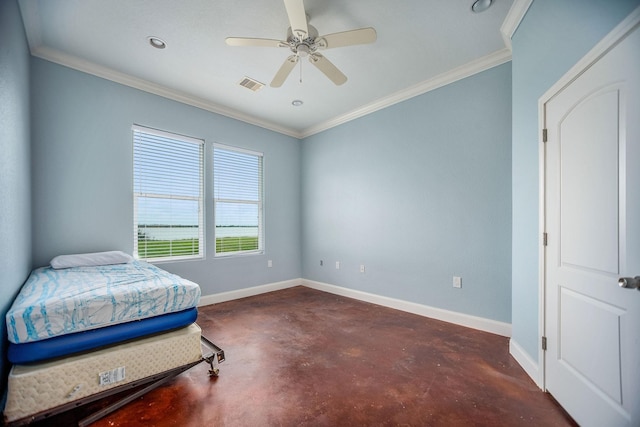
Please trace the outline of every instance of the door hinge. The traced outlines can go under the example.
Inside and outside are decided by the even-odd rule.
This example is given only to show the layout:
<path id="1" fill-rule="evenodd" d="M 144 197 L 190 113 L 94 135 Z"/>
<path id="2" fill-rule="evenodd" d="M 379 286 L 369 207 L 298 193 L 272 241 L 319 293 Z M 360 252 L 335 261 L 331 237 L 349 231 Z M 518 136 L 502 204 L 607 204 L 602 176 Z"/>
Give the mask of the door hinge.
<path id="1" fill-rule="evenodd" d="M 545 351 L 547 350 L 547 337 L 543 336 L 542 336 L 541 340 L 542 350 Z"/>
<path id="2" fill-rule="evenodd" d="M 542 141 L 546 143 L 548 138 L 547 135 L 547 130 L 546 128 L 542 130 Z"/>
<path id="3" fill-rule="evenodd" d="M 548 234 L 545 232 L 544 231 L 542 238 L 543 236 L 543 246 L 545 246 L 545 248 L 548 244 Z"/>

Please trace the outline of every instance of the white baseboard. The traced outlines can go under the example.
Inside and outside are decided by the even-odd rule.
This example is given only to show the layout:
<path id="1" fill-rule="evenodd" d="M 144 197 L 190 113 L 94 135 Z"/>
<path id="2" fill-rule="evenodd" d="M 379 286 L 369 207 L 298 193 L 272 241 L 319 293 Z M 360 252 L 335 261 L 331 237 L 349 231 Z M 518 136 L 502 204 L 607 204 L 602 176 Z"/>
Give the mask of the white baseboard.
<path id="1" fill-rule="evenodd" d="M 304 279 L 300 279 L 303 286 L 379 305 L 447 322 L 488 332 L 507 337 L 511 337 L 511 324 L 465 314 L 401 300 L 341 287 L 324 283 Z"/>
<path id="2" fill-rule="evenodd" d="M 252 296 L 293 287 L 302 285 L 302 279 L 294 279 L 290 280 L 268 284 L 237 290 L 202 296 L 198 305 L 198 306 L 202 306 L 219 303 Z"/>
<path id="3" fill-rule="evenodd" d="M 509 351 L 511 355 L 520 365 L 536 384 L 540 388 L 544 391 L 544 385 L 541 376 L 540 365 L 534 361 L 526 351 L 511 337 L 509 344 Z"/>

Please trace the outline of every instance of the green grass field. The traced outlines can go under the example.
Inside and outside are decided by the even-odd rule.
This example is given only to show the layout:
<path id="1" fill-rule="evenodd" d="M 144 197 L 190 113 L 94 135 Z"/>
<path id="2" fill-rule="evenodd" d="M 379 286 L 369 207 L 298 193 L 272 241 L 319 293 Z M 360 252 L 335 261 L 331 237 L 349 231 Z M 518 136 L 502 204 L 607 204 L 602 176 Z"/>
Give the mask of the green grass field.
<path id="1" fill-rule="evenodd" d="M 235 252 L 239 251 L 243 251 L 258 250 L 258 236 L 241 236 L 239 237 L 232 237 L 216 238 L 216 253 Z"/>
<path id="2" fill-rule="evenodd" d="M 138 253 L 141 258 L 158 258 L 172 256 L 185 256 L 198 254 L 199 248 L 198 239 L 178 240 L 152 240 L 138 239 Z M 243 236 L 241 237 L 225 237 L 216 239 L 216 253 L 236 252 L 241 251 L 258 250 L 258 237 Z"/>

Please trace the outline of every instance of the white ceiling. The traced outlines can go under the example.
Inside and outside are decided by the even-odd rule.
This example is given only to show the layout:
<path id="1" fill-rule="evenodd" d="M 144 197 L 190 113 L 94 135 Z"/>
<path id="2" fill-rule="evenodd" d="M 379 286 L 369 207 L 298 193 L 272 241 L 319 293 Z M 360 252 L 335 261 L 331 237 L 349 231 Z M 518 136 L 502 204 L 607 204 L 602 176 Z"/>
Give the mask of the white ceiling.
<path id="1" fill-rule="evenodd" d="M 35 56 L 295 137 L 304 137 L 510 60 L 509 38 L 526 9 L 522 0 L 494 0 L 489 10 L 476 14 L 471 11 L 472 0 L 304 0 L 306 12 L 321 35 L 372 26 L 377 30 L 376 43 L 325 50 L 323 54 L 349 78 L 345 84 L 336 86 L 307 61 L 296 67 L 281 88 L 270 88 L 269 83 L 290 52 L 287 48 L 231 47 L 224 42 L 227 36 L 286 39 L 288 17 L 282 0 L 19 0 L 31 53 Z M 238 84 L 246 76 L 264 83 L 265 87 L 256 93 Z M 147 36 L 158 36 L 168 44 L 165 50 L 154 49 L 148 44 Z M 295 99 L 304 100 L 304 106 L 295 107 L 290 103 Z"/>

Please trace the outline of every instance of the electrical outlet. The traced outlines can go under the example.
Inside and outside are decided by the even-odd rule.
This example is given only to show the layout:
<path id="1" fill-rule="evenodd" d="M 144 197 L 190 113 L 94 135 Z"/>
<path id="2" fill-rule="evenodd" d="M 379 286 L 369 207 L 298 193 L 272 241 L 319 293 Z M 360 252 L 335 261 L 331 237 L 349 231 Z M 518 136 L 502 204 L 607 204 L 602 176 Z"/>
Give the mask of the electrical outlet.
<path id="1" fill-rule="evenodd" d="M 338 261 L 336 261 L 335 266 L 336 269 L 340 269 L 340 262 Z"/>
<path id="2" fill-rule="evenodd" d="M 272 260 L 268 260 L 267 264 L 268 268 L 269 268 L 273 267 L 273 263 Z"/>
<path id="3" fill-rule="evenodd" d="M 365 265 L 360 265 L 360 273 L 365 273 Z"/>
<path id="4" fill-rule="evenodd" d="M 457 276 L 453 276 L 453 287 L 456 288 L 461 288 L 462 282 L 461 277 Z"/>

